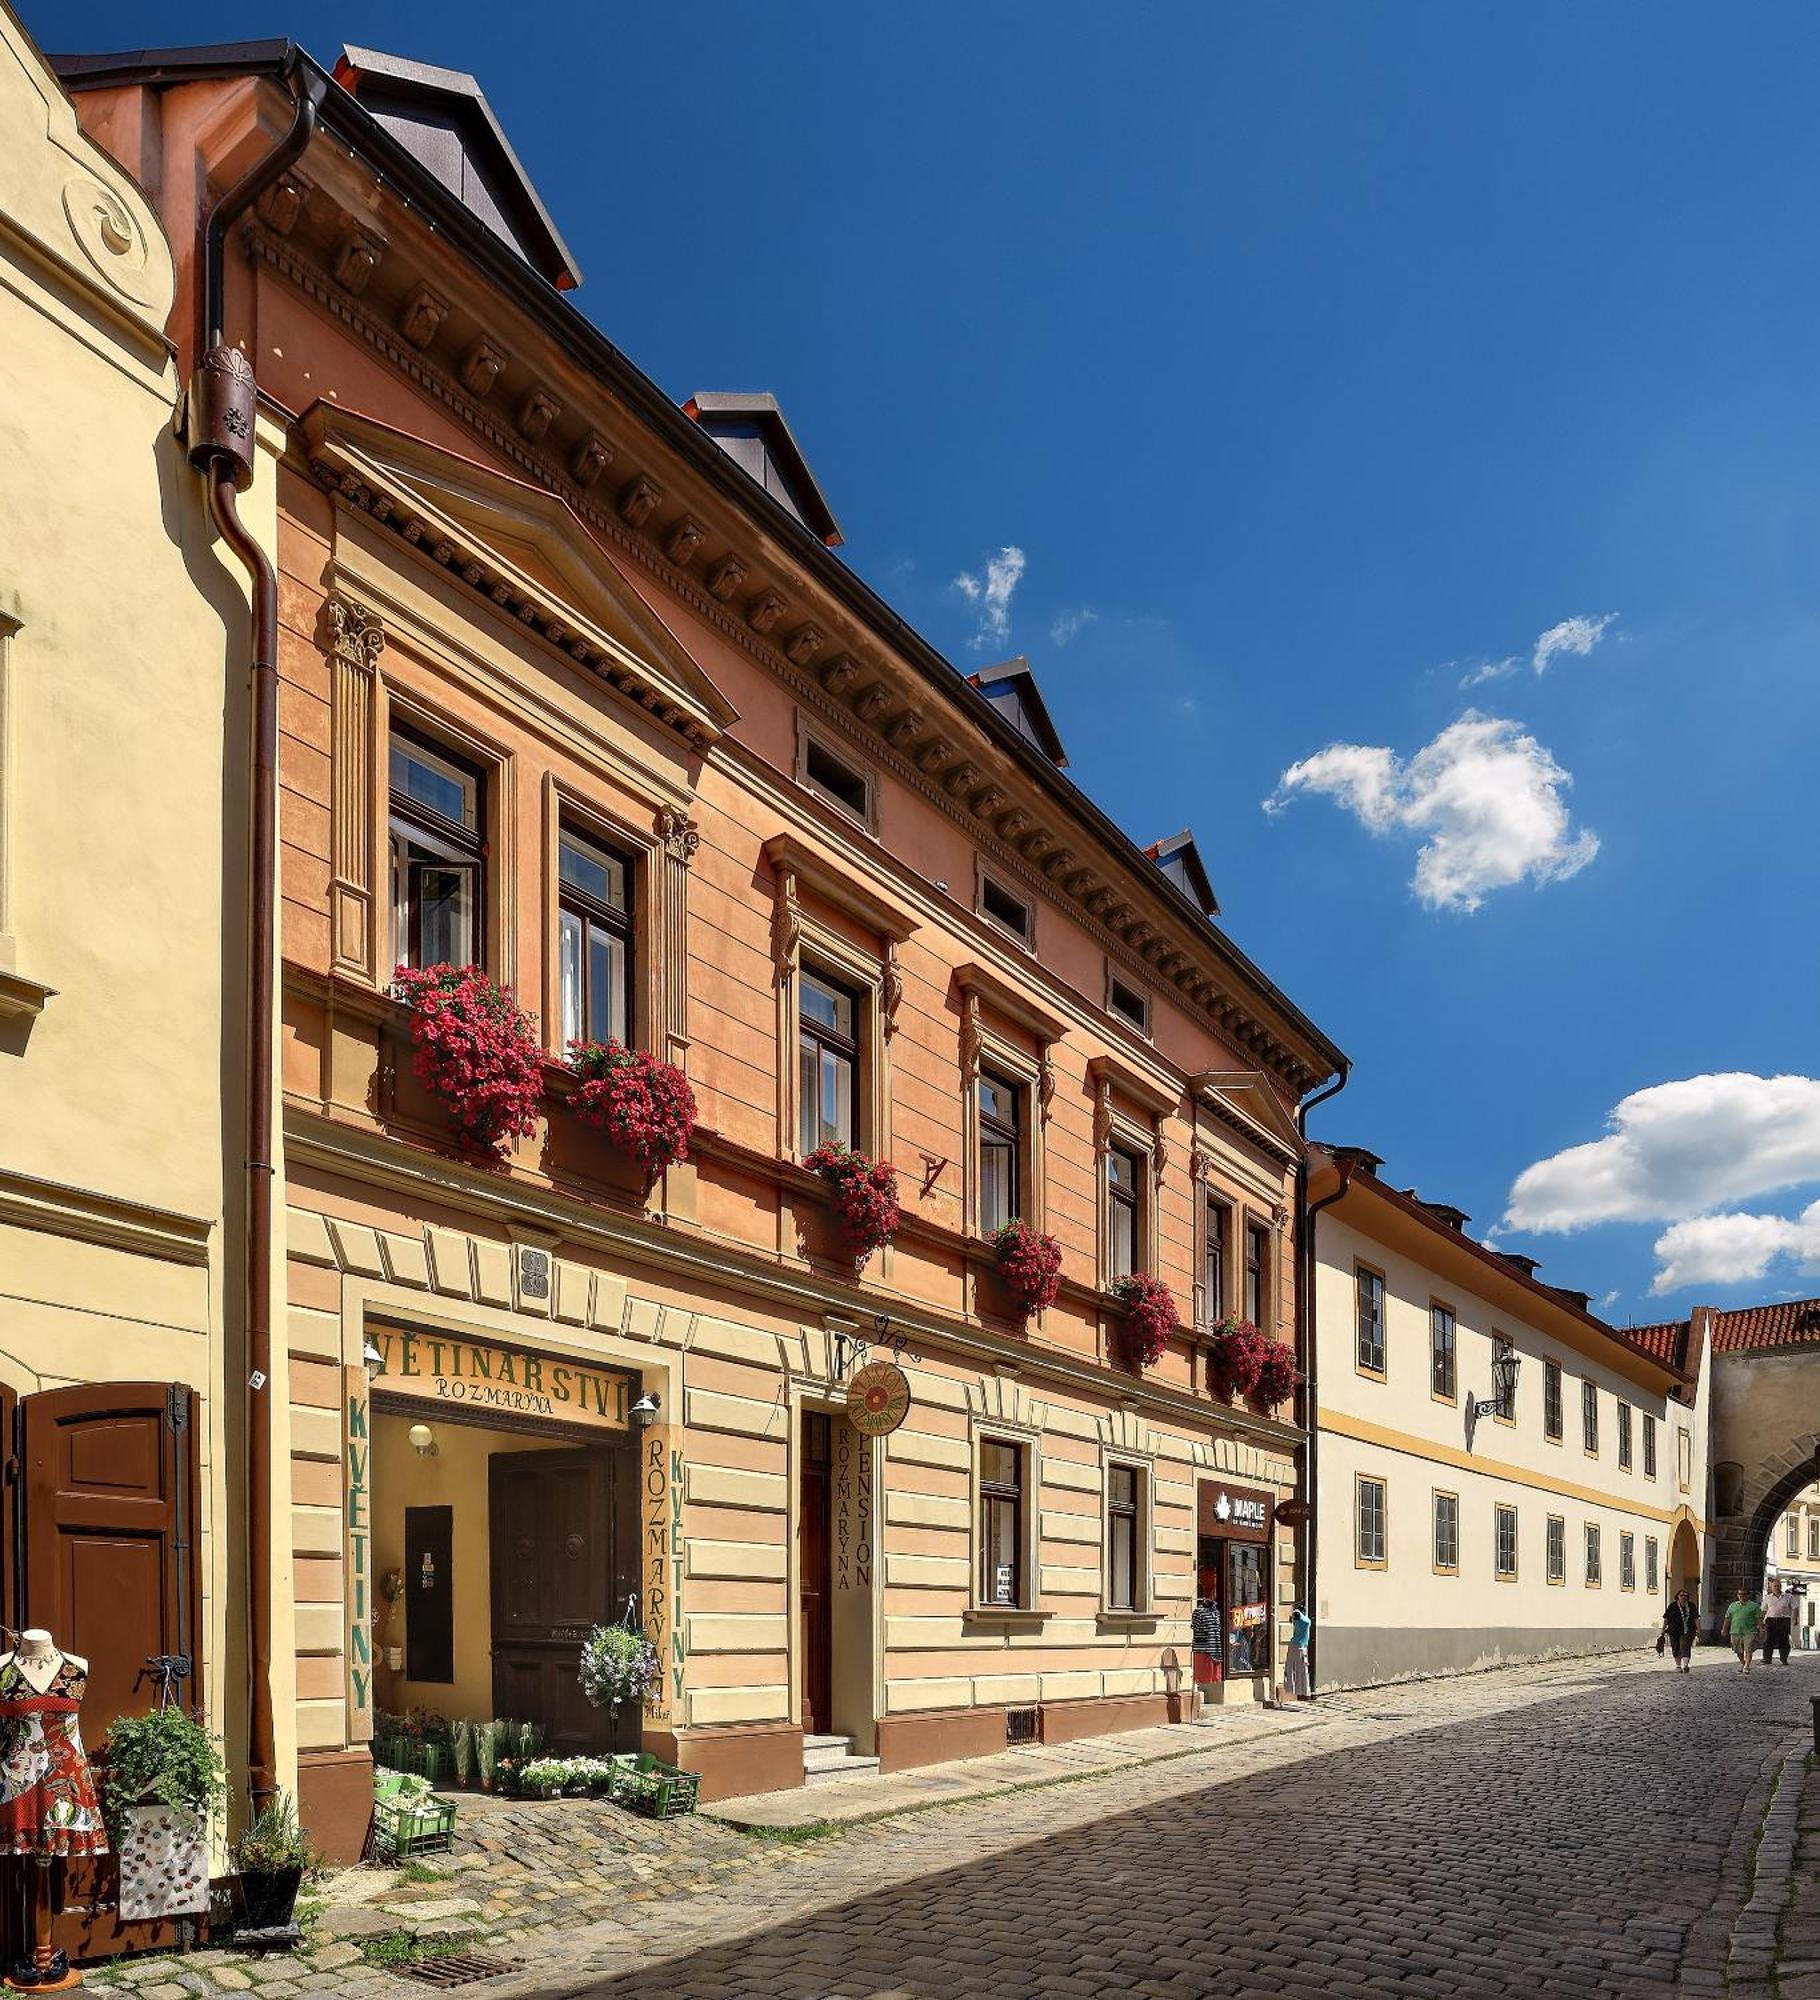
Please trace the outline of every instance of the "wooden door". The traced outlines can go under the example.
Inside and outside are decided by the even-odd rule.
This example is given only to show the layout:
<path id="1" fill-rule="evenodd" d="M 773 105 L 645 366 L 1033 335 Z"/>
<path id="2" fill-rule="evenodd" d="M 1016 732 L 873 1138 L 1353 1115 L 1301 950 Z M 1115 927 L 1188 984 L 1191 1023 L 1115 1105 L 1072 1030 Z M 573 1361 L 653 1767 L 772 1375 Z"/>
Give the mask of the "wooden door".
<path id="1" fill-rule="evenodd" d="M 573 1450 L 496 1453 L 488 1460 L 494 1708 L 497 1715 L 542 1723 L 550 1755 L 570 1755 L 638 1745 L 638 1715 L 622 1710 L 615 1733 L 606 1714 L 589 1706 L 576 1677 L 580 1646 L 595 1625 L 621 1620 L 635 1583 L 636 1537 L 635 1455 L 630 1448 L 593 1446 Z"/>
<path id="2" fill-rule="evenodd" d="M 798 1535 L 799 1624 L 802 1662 L 803 1726 L 806 1734 L 830 1734 L 832 1723 L 831 1460 L 831 1418 L 827 1412 L 808 1411 L 803 1415 L 803 1447 L 799 1483 Z"/>
<path id="3" fill-rule="evenodd" d="M 149 1663 L 156 1655 L 182 1655 L 193 1663 L 178 1698 L 192 1709 L 200 1702 L 199 1462 L 194 1392 L 184 1385 L 102 1382 L 23 1397 L 17 1411 L 21 1571 L 17 1586 L 19 1625 L 48 1629 L 61 1649 L 86 1657 L 91 1671 L 78 1725 L 91 1758 L 97 1756 L 108 1725 L 116 1716 L 148 1713 L 156 1706 L 157 1684 Z M 174 1923 L 124 1925 L 118 1920 L 115 1865 L 107 1860 L 65 1863 L 54 1940 L 73 1957 L 97 1957 L 177 1941 Z M 218 1731 L 226 1718 L 209 1717 Z"/>

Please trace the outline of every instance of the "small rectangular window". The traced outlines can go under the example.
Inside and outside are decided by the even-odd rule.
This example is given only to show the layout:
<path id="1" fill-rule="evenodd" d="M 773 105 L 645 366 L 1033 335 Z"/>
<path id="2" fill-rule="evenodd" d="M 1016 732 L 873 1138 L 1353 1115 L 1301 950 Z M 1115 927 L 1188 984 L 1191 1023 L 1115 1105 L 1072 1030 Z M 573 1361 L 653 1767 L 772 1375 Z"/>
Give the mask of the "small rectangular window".
<path id="1" fill-rule="evenodd" d="M 1599 1415 L 1596 1385 L 1588 1379 L 1582 1386 L 1583 1420 L 1583 1443 L 1585 1452 L 1589 1455 L 1597 1455 L 1599 1448 Z"/>
<path id="2" fill-rule="evenodd" d="M 1210 1196 L 1206 1200 L 1204 1273 L 1205 1315 L 1208 1323 L 1218 1323 L 1227 1313 L 1227 1274 L 1228 1242 L 1233 1213 L 1229 1204 Z"/>
<path id="3" fill-rule="evenodd" d="M 810 736 L 805 739 L 801 772 L 811 786 L 863 822 L 870 822 L 872 801 L 871 781 L 867 775 L 844 760 L 817 738 Z"/>
<path id="4" fill-rule="evenodd" d="M 1584 1525 L 1585 1549 L 1585 1581 L 1588 1587 L 1598 1587 L 1602 1582 L 1601 1530 L 1597 1524 L 1589 1522 Z"/>
<path id="5" fill-rule="evenodd" d="M 1620 1589 L 1633 1592 L 1636 1588 L 1635 1540 L 1633 1532 L 1621 1531 L 1620 1536 Z"/>
<path id="6" fill-rule="evenodd" d="M 1799 1520 L 1792 1512 L 1786 1519 L 1785 1554 L 1792 1558 L 1799 1556 Z"/>
<path id="7" fill-rule="evenodd" d="M 1561 1442 L 1564 1430 L 1563 1385 L 1562 1369 L 1559 1361 L 1544 1359 L 1544 1434 L 1549 1441 Z"/>
<path id="8" fill-rule="evenodd" d="M 629 1042 L 632 1030 L 632 866 L 624 857 L 565 827 L 559 837 L 559 1000 L 564 1042 Z"/>
<path id="9" fill-rule="evenodd" d="M 1647 1537 L 1645 1541 L 1646 1592 L 1653 1597 L 1658 1594 L 1660 1585 L 1660 1557 L 1658 1540 L 1654 1537 Z"/>
<path id="10" fill-rule="evenodd" d="M 1139 1155 L 1117 1146 L 1108 1149 L 1106 1161 L 1106 1184 L 1108 1232 L 1108 1282 L 1135 1274 L 1139 1268 L 1142 1249 L 1140 1238 L 1140 1179 L 1143 1164 Z"/>
<path id="11" fill-rule="evenodd" d="M 799 1143 L 804 1156 L 825 1142 L 857 1147 L 856 1095 L 860 1001 L 856 994 L 806 967 L 799 974 Z"/>
<path id="12" fill-rule="evenodd" d="M 1381 1376 L 1385 1371 L 1384 1279 L 1369 1267 L 1359 1266 L 1356 1271 L 1357 1313 L 1356 1365 L 1360 1371 Z"/>
<path id="13" fill-rule="evenodd" d="M 996 1439 L 983 1439 L 979 1449 L 980 1562 L 979 1602 L 987 1606 L 1020 1607 L 1024 1602 L 1024 1524 L 1026 1447 L 1019 1443 Z"/>
<path id="14" fill-rule="evenodd" d="M 981 876 L 980 906 L 983 913 L 1009 931 L 1023 943 L 1028 944 L 1033 937 L 1033 911 L 1030 904 L 1013 894 L 990 876 Z"/>
<path id="15" fill-rule="evenodd" d="M 1248 1223 L 1245 1230 L 1245 1248 L 1243 1317 L 1267 1334 L 1272 1331 L 1269 1273 L 1270 1231 L 1261 1225 Z"/>
<path id="16" fill-rule="evenodd" d="M 1434 1568 L 1440 1572 L 1457 1573 L 1459 1560 L 1459 1503 L 1457 1495 L 1437 1490 L 1434 1495 Z"/>
<path id="17" fill-rule="evenodd" d="M 1549 1515 L 1546 1524 L 1546 1557 L 1547 1581 L 1552 1584 L 1562 1584 L 1565 1580 L 1565 1517 Z"/>
<path id="18" fill-rule="evenodd" d="M 482 908 L 485 844 L 485 788 L 482 774 L 459 758 L 408 731 L 395 728 L 389 743 L 389 824 L 395 963 L 422 970 L 442 963 L 458 967 L 479 962 L 482 954 Z"/>
<path id="19" fill-rule="evenodd" d="M 1692 1439 L 1690 1431 L 1686 1427 L 1677 1426 L 1677 1470 L 1679 1490 L 1685 1494 L 1691 1490 L 1692 1457 Z"/>
<path id="20" fill-rule="evenodd" d="M 1018 1085 L 982 1069 L 978 1082 L 980 1170 L 979 1201 L 981 1231 L 989 1236 L 1020 1214 L 1021 1091 Z"/>
<path id="21" fill-rule="evenodd" d="M 1820 1561 L 1820 1517 L 1810 1517 L 1807 1524 L 1807 1555 L 1810 1560 Z"/>
<path id="22" fill-rule="evenodd" d="M 1387 1561 L 1386 1487 L 1382 1480 L 1359 1476 L 1355 1483 L 1356 1564 L 1367 1567 L 1386 1567 Z"/>
<path id="23" fill-rule="evenodd" d="M 1109 977 L 1108 1004 L 1110 1011 L 1124 1019 L 1141 1033 L 1148 1036 L 1150 1021 L 1150 1005 L 1148 996 L 1115 975 Z"/>
<path id="24" fill-rule="evenodd" d="M 1446 1305 L 1434 1304 L 1431 1308 L 1431 1395 L 1452 1402 L 1456 1397 L 1456 1364 L 1457 1330 L 1455 1314 Z"/>
<path id="25" fill-rule="evenodd" d="M 1518 1515 L 1515 1505 L 1497 1504 L 1494 1510 L 1494 1543 L 1495 1575 L 1502 1580 L 1512 1580 L 1517 1574 L 1518 1546 Z"/>
<path id="26" fill-rule="evenodd" d="M 1651 1480 L 1656 1479 L 1658 1468 L 1657 1445 L 1657 1425 L 1655 1416 L 1644 1412 L 1642 1419 L 1643 1468 L 1645 1478 Z"/>
<path id="27" fill-rule="evenodd" d="M 1632 1408 L 1626 1401 L 1619 1399 L 1617 1403 L 1617 1427 L 1618 1461 L 1620 1469 L 1629 1470 L 1633 1465 Z"/>
<path id="28" fill-rule="evenodd" d="M 1108 1609 L 1131 1612 L 1141 1609 L 1143 1579 L 1141 1558 L 1142 1474 L 1138 1467 L 1114 1464 L 1107 1469 L 1107 1571 Z"/>

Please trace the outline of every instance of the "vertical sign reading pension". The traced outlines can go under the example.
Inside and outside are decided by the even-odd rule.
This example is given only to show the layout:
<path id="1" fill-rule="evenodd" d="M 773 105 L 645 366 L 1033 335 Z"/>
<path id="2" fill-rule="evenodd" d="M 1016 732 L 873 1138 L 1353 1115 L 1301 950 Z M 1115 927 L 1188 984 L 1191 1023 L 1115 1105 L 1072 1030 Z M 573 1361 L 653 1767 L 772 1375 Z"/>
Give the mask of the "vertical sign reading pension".
<path id="1" fill-rule="evenodd" d="M 654 1426 L 643 1435 L 642 1487 L 645 1520 L 644 1563 L 645 1628 L 661 1666 L 644 1704 L 647 1721 L 677 1725 L 681 1718 L 685 1648 L 681 1616 L 683 1471 L 681 1451 L 668 1429 Z"/>
<path id="2" fill-rule="evenodd" d="M 364 1366 L 344 1369 L 344 1563 L 343 1586 L 347 1688 L 348 1739 L 351 1744 L 370 1741 L 373 1734 L 373 1682 L 371 1540 L 371 1486 L 372 1464 L 368 1378 Z"/>

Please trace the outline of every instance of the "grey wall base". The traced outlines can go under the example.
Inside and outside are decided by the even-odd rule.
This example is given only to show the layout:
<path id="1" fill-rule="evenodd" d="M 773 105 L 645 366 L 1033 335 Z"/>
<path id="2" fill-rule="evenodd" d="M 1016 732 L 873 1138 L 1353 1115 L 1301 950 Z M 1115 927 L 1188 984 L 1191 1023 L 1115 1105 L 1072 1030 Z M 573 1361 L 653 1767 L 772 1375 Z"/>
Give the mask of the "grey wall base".
<path id="1" fill-rule="evenodd" d="M 1559 1656 L 1621 1651 L 1639 1654 L 1654 1647 L 1655 1632 L 1635 1627 L 1615 1628 L 1380 1628 L 1321 1626 L 1316 1635 L 1316 1685 L 1326 1688 L 1372 1685 L 1399 1679 L 1466 1672 Z"/>

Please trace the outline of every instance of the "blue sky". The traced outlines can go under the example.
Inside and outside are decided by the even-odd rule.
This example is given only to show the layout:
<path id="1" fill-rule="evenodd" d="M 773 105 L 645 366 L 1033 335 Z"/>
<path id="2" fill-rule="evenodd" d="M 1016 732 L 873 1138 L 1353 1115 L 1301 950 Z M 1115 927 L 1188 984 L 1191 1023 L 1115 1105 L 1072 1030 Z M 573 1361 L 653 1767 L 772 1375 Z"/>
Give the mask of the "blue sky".
<path id="1" fill-rule="evenodd" d="M 1349 1051 L 1355 1081 L 1315 1130 L 1383 1153 L 1387 1174 L 1495 1225 L 1529 1167 L 1505 1241 L 1626 1319 L 1820 1287 L 1820 1114 L 1813 1041 L 1820 958 L 1809 803 L 1820 704 L 1820 149 L 1814 141 L 1820 23 L 1807 7 L 1325 6 L 758 8 L 517 7 L 404 7 L 26 0 L 27 20 L 47 46 L 96 49 L 289 33 L 328 61 L 348 39 L 475 71 L 585 271 L 577 303 L 667 389 L 769 388 L 779 395 L 848 535 L 847 558 L 959 664 L 1029 653 L 1083 785 L 1143 841 L 1193 825 L 1236 938 Z M 987 564 L 1007 548 L 1023 556 L 999 631 L 985 631 Z M 1573 618 L 1598 642 L 1536 663 L 1540 636 Z"/>

